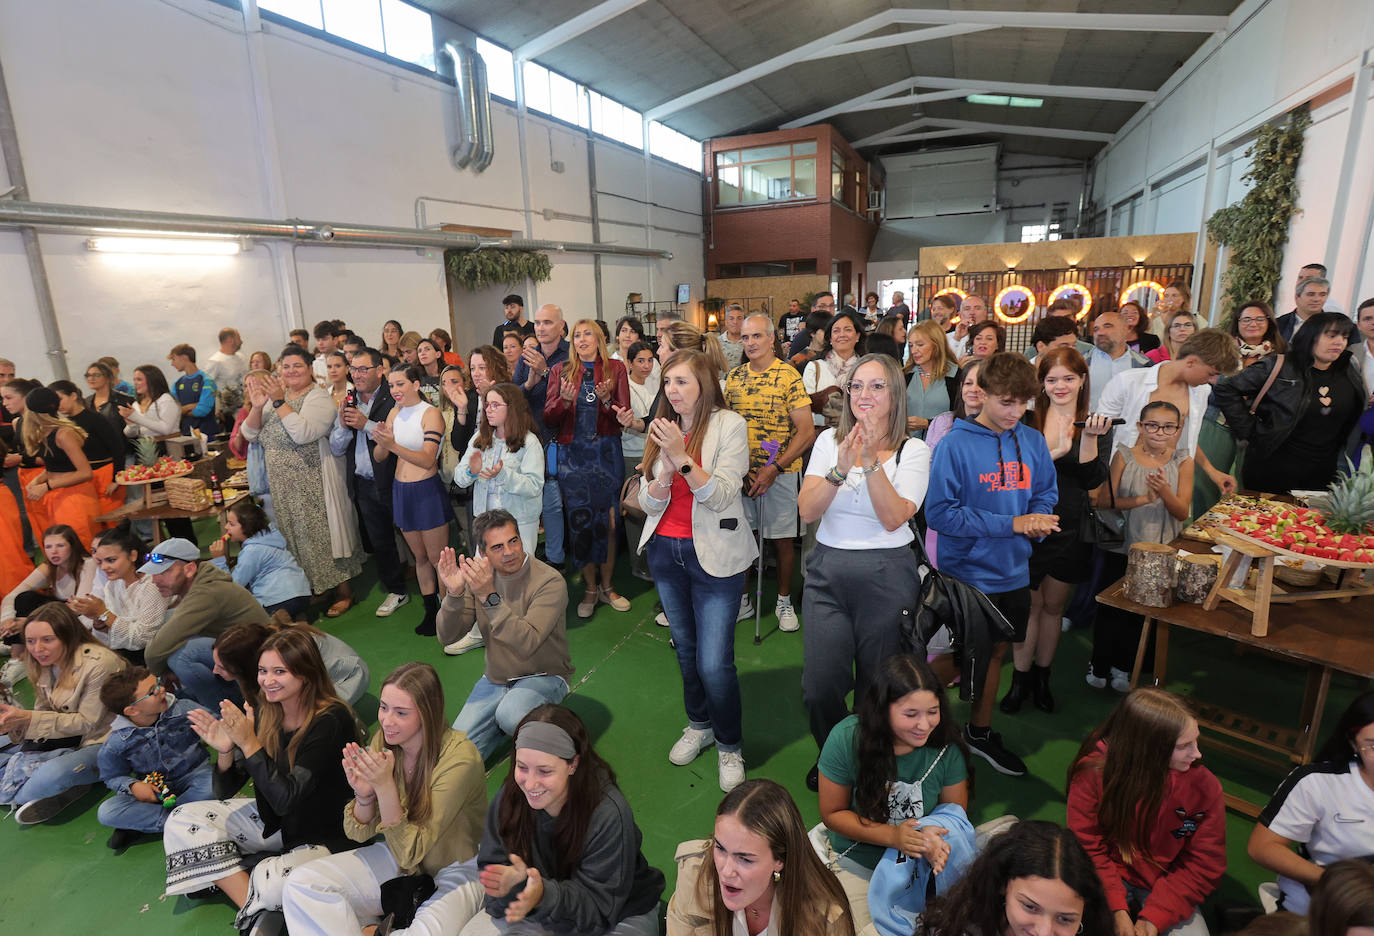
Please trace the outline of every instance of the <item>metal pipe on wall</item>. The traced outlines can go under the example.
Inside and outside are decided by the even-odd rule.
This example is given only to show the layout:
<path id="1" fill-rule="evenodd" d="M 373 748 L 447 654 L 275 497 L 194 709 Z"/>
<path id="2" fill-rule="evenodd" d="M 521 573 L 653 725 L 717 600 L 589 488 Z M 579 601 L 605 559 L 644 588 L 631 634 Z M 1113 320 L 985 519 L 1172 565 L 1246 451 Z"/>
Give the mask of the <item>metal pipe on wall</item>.
<path id="1" fill-rule="evenodd" d="M 51 360 L 54 373 L 60 379 L 69 379 L 70 375 L 43 257 L 36 230 L 34 226 L 21 226 L 19 230 L 25 253 L 46 346 L 46 353 Z M 16 199 L 26 199 L 28 195 L 27 184 L 15 125 L 2 64 L 0 64 L 0 153 L 3 157 L 12 188 L 10 194 Z"/>
<path id="2" fill-rule="evenodd" d="M 147 211 L 20 201 L 0 201 L 0 225 L 50 229 L 63 232 L 96 234 L 115 231 L 157 234 L 211 235 L 292 241 L 311 245 L 404 248 L 536 250 L 672 259 L 671 251 L 593 243 L 522 238 L 486 238 L 463 233 L 380 226 L 356 225 L 297 219 L 278 220 Z"/>

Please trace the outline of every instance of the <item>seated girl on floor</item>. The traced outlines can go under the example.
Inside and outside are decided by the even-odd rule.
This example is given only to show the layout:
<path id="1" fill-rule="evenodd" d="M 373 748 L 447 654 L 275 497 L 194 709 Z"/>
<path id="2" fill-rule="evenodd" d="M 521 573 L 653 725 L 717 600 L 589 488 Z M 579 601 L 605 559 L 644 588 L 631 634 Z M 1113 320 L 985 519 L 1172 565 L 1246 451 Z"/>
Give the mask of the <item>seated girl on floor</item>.
<path id="1" fill-rule="evenodd" d="M 288 549 L 284 538 L 272 525 L 267 513 L 250 498 L 243 498 L 232 505 L 224 515 L 224 535 L 210 544 L 211 564 L 228 572 L 228 541 L 241 544 L 240 552 L 231 574 L 234 582 L 248 589 L 270 615 L 284 614 L 286 620 L 303 620 L 311 599 L 310 584 L 304 572 Z"/>
<path id="2" fill-rule="evenodd" d="M 219 679 L 236 684 L 243 699 L 253 706 L 258 705 L 257 661 L 264 643 L 273 635 L 288 630 L 295 630 L 310 636 L 316 644 L 336 694 L 351 706 L 356 705 L 370 686 L 370 668 L 358 653 L 340 638 L 304 624 L 278 624 L 264 625 L 253 622 L 242 622 L 232 626 L 215 638 L 192 638 L 211 642 L 212 671 Z"/>
<path id="3" fill-rule="evenodd" d="M 667 911 L 667 936 L 783 936 L 855 936 L 854 923 L 847 896 L 833 873 L 817 858 L 796 804 L 784 787 L 768 779 L 747 780 L 724 797 L 717 810 L 713 835 L 710 839 L 685 842 L 677 848 L 678 881 Z"/>
<path id="4" fill-rule="evenodd" d="M 1085 740 L 1069 770 L 1067 819 L 1070 827 L 1092 859 L 1103 884 L 1118 936 L 1157 936 L 1160 932 L 1181 936 L 1206 936 L 1208 930 L 1199 906 L 1214 891 L 1226 869 L 1225 808 L 1220 782 L 1200 764 L 1198 723 L 1180 698 L 1159 689 L 1141 688 L 1126 696 L 1102 725 Z"/>

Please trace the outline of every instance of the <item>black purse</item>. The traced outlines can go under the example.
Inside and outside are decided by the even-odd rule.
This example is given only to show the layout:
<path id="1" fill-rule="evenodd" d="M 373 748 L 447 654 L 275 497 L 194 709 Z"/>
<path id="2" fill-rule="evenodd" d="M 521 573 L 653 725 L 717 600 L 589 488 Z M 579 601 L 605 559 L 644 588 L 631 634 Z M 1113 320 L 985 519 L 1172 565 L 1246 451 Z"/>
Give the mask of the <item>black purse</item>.
<path id="1" fill-rule="evenodd" d="M 1110 510 L 1096 508 L 1089 504 L 1085 514 L 1081 534 L 1082 541 L 1092 544 L 1105 551 L 1118 551 L 1125 545 L 1126 517 L 1121 511 L 1116 510 L 1114 490 L 1110 478 L 1107 483 L 1112 506 Z"/>
<path id="2" fill-rule="evenodd" d="M 436 885 L 432 876 L 424 872 L 391 879 L 383 883 L 380 888 L 380 903 L 384 917 L 390 915 L 392 928 L 408 928 L 413 921 L 418 908 L 436 892 Z"/>

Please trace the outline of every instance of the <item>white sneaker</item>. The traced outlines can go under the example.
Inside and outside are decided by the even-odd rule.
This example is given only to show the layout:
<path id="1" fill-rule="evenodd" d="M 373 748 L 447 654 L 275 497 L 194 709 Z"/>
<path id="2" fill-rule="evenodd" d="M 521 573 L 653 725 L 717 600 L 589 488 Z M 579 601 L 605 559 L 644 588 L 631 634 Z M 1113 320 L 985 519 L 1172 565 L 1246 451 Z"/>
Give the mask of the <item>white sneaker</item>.
<path id="1" fill-rule="evenodd" d="M 665 612 L 660 611 L 655 618 L 655 623 L 659 626 L 667 628 L 670 627 L 670 623 Z"/>
<path id="2" fill-rule="evenodd" d="M 754 610 L 750 597 L 746 594 L 741 597 L 740 607 L 737 616 L 737 622 L 746 620 L 754 615 Z"/>
<path id="3" fill-rule="evenodd" d="M 1130 691 L 1130 674 L 1118 668 L 1112 667 L 1110 671 L 1110 685 L 1113 690 L 1119 693 L 1126 693 Z"/>
<path id="4" fill-rule="evenodd" d="M 779 630 L 786 633 L 796 632 L 799 628 L 799 621 L 794 608 L 789 599 L 785 601 L 780 598 L 775 607 L 775 611 L 779 624 Z"/>
<path id="5" fill-rule="evenodd" d="M 1085 680 L 1088 685 L 1096 689 L 1105 689 L 1108 683 L 1106 678 L 1096 675 L 1091 670 L 1085 675 Z"/>
<path id="6" fill-rule="evenodd" d="M 722 792 L 728 793 L 740 784 L 746 779 L 744 763 L 742 753 L 738 751 L 731 752 L 718 751 L 718 776 L 719 786 Z"/>
<path id="7" fill-rule="evenodd" d="M 1066 633 L 1072 629 L 1072 621 L 1068 616 L 1063 616 L 1061 619 L 1061 632 Z"/>
<path id="8" fill-rule="evenodd" d="M 682 736 L 672 747 L 669 754 L 669 761 L 675 765 L 684 766 L 694 761 L 704 748 L 715 744 L 715 739 L 712 729 L 695 729 L 689 726 L 684 731 Z"/>
<path id="9" fill-rule="evenodd" d="M 485 642 L 479 628 L 474 627 L 470 632 L 458 640 L 443 647 L 444 654 L 456 656 L 484 646 Z"/>
<path id="10" fill-rule="evenodd" d="M 375 613 L 377 617 L 388 617 L 401 607 L 410 601 L 410 597 L 405 594 L 389 593 L 380 605 Z"/>

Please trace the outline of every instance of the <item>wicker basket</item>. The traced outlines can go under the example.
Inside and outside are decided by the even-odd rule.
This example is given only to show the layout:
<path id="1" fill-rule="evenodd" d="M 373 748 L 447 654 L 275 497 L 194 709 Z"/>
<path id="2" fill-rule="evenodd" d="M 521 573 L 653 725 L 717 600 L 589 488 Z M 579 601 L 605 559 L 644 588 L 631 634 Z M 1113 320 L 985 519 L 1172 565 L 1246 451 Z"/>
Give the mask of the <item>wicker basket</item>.
<path id="1" fill-rule="evenodd" d="M 168 506 L 180 510 L 197 511 L 205 509 L 212 501 L 211 495 L 201 480 L 188 475 L 188 477 L 169 479 L 164 485 Z"/>
<path id="2" fill-rule="evenodd" d="M 1297 567 L 1290 565 L 1283 559 L 1275 561 L 1274 574 L 1275 579 L 1285 584 L 1297 586 L 1315 586 L 1322 581 L 1323 567 L 1308 569 Z"/>

